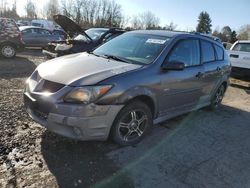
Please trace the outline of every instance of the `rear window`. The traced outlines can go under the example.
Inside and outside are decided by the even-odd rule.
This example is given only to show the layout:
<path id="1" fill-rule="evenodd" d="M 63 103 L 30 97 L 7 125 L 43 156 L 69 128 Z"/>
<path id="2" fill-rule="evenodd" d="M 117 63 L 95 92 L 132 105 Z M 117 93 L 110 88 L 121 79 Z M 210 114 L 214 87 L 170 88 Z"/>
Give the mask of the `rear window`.
<path id="1" fill-rule="evenodd" d="M 250 43 L 239 43 L 235 45 L 232 50 L 237 51 L 250 52 Z"/>
<path id="2" fill-rule="evenodd" d="M 220 47 L 216 45 L 214 45 L 217 56 L 217 60 L 223 60 L 224 58 L 224 50 Z"/>
<path id="3" fill-rule="evenodd" d="M 214 49 L 212 43 L 205 41 L 201 41 L 202 57 L 202 61 L 203 63 L 208 62 L 214 61 L 215 59 L 215 54 Z"/>

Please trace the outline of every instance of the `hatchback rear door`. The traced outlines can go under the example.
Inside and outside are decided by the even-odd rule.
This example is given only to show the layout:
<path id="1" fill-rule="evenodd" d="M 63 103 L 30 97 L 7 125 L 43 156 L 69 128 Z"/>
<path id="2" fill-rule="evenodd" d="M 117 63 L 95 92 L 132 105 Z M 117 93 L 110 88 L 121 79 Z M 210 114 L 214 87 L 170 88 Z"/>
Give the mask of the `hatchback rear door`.
<path id="1" fill-rule="evenodd" d="M 223 71 L 223 67 L 224 51 L 222 48 L 217 45 L 205 40 L 201 40 L 201 46 L 202 62 L 204 66 L 204 76 L 203 78 L 206 84 L 205 85 L 204 92 L 206 93 L 207 97 L 209 97 L 211 93 L 218 84 L 219 83 L 222 76 Z"/>

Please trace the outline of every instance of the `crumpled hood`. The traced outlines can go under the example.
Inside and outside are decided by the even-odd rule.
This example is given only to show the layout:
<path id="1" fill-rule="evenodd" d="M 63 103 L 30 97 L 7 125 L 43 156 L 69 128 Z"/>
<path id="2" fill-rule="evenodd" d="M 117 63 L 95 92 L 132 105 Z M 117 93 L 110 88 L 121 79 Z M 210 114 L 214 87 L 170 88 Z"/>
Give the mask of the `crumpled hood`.
<path id="1" fill-rule="evenodd" d="M 46 62 L 39 65 L 37 69 L 39 74 L 43 79 L 62 84 L 75 86 L 88 85 L 93 85 L 103 80 L 116 75 L 142 67 L 141 65 L 129 64 L 123 62 L 111 60 L 85 53 L 77 53 L 79 54 L 74 54 L 60 57 Z"/>

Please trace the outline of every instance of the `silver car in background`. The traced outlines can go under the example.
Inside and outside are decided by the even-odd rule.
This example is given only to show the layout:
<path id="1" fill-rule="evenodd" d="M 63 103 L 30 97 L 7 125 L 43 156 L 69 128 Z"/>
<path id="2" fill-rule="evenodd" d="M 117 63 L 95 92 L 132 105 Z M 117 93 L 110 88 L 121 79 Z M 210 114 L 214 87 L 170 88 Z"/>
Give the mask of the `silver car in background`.
<path id="1" fill-rule="evenodd" d="M 59 41 L 63 39 L 60 35 L 56 34 L 55 34 L 51 31 L 47 29 L 42 28 L 33 26 L 21 26 L 19 28 L 22 34 L 22 37 L 24 44 L 25 47 L 45 47 L 49 44 L 48 43 L 55 41 Z"/>

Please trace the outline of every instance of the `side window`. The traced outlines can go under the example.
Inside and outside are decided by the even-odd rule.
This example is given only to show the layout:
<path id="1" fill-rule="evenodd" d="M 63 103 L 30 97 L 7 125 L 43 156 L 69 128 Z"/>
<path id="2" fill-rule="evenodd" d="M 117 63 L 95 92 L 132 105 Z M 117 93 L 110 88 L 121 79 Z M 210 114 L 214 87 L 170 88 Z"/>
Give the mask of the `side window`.
<path id="1" fill-rule="evenodd" d="M 233 48 L 232 50 L 237 51 L 250 52 L 250 43 L 237 43 Z"/>
<path id="2" fill-rule="evenodd" d="M 39 29 L 39 34 L 46 35 L 50 35 L 50 32 L 46 30 L 42 29 Z"/>
<path id="3" fill-rule="evenodd" d="M 214 61 L 215 59 L 215 54 L 214 49 L 212 45 L 212 43 L 204 41 L 201 41 L 202 57 L 202 61 L 203 63 L 208 62 Z"/>
<path id="4" fill-rule="evenodd" d="M 224 59 L 224 50 L 220 47 L 216 45 L 214 45 L 217 56 L 217 60 L 219 60 L 219 61 Z"/>
<path id="5" fill-rule="evenodd" d="M 21 32 L 24 34 L 28 33 L 26 34 L 31 33 L 32 33 L 32 29 L 26 29 Z"/>
<path id="6" fill-rule="evenodd" d="M 200 64 L 200 53 L 199 40 L 193 39 L 186 39 L 188 40 L 183 40 L 178 43 L 177 44 L 173 49 L 169 56 L 168 57 L 168 61 L 171 62 L 184 62 L 186 67 L 198 65 Z"/>
<path id="7" fill-rule="evenodd" d="M 39 34 L 39 29 L 35 28 L 33 28 L 32 31 L 33 34 Z"/>

